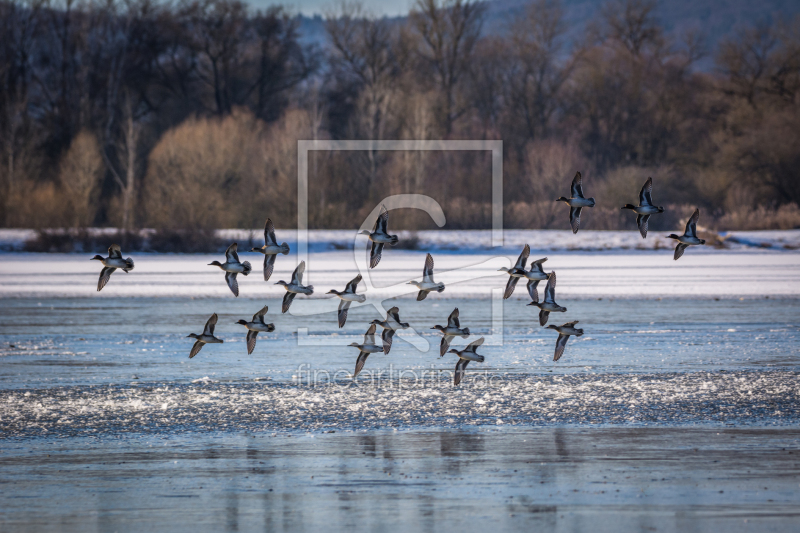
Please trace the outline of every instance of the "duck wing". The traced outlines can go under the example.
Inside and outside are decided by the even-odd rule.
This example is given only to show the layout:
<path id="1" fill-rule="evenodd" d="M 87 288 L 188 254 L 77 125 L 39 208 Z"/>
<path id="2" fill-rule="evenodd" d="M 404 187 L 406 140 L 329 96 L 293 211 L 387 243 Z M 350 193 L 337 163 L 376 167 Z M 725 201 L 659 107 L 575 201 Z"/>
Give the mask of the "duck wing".
<path id="1" fill-rule="evenodd" d="M 227 248 L 225 254 L 226 258 L 226 262 L 233 263 L 240 263 L 237 251 L 238 249 L 238 243 L 234 242 Z"/>
<path id="2" fill-rule="evenodd" d="M 376 222 L 376 229 L 378 232 L 387 233 L 388 220 L 389 216 L 388 210 L 386 209 L 385 205 L 382 205 L 380 214 Z"/>
<path id="3" fill-rule="evenodd" d="M 459 385 L 465 373 L 469 360 L 465 359 L 459 359 L 456 365 L 454 376 L 454 386 Z"/>
<path id="4" fill-rule="evenodd" d="M 465 350 L 474 353 L 476 353 L 476 349 L 484 343 L 485 339 L 486 338 L 482 337 L 478 339 L 469 344 Z"/>
<path id="5" fill-rule="evenodd" d="M 434 283 L 433 279 L 434 261 L 432 255 L 428 252 L 425 262 L 423 270 L 423 282 Z"/>
<path id="6" fill-rule="evenodd" d="M 360 351 L 356 364 L 355 369 L 353 376 L 353 380 L 356 378 L 363 368 L 369 355 L 369 352 Z"/>
<path id="7" fill-rule="evenodd" d="M 544 310 L 540 310 L 539 316 L 539 320 L 540 326 L 544 326 L 547 323 L 550 312 Z"/>
<path id="8" fill-rule="evenodd" d="M 302 285 L 303 275 L 306 267 L 305 262 L 306 261 L 302 261 L 298 266 L 293 273 L 291 283 L 294 285 Z"/>
<path id="9" fill-rule="evenodd" d="M 569 337 L 568 335 L 559 334 L 556 342 L 556 346 L 553 361 L 558 361 L 562 356 L 567 342 Z"/>
<path id="10" fill-rule="evenodd" d="M 376 325 L 372 324 L 367 331 L 364 337 L 364 345 L 375 345 L 375 339 Z"/>
<path id="11" fill-rule="evenodd" d="M 561 325 L 560 327 L 574 327 L 575 323 L 576 324 L 580 322 L 576 320 L 576 321 L 569 322 Z"/>
<path id="12" fill-rule="evenodd" d="M 349 301 L 341 300 L 339 304 L 338 311 L 338 322 L 339 328 L 344 327 L 347 317 L 349 309 L 351 302 Z"/>
<path id="13" fill-rule="evenodd" d="M 453 327 L 460 329 L 459 314 L 459 309 L 455 308 L 451 313 L 448 318 L 448 328 Z"/>
<path id="14" fill-rule="evenodd" d="M 225 275 L 225 279 L 229 287 L 233 294 L 237 297 L 239 296 L 239 291 L 237 277 L 237 273 L 227 272 Z"/>
<path id="15" fill-rule="evenodd" d="M 580 225 L 581 207 L 570 207 L 570 224 L 574 235 L 578 232 Z"/>
<path id="16" fill-rule="evenodd" d="M 258 332 L 259 331 L 248 330 L 247 335 L 247 346 L 248 354 L 252 354 L 255 348 Z"/>
<path id="17" fill-rule="evenodd" d="M 696 209 L 688 221 L 686 225 L 685 232 L 686 235 L 695 238 L 697 238 L 696 230 L 696 226 L 699 219 L 699 209 Z"/>
<path id="18" fill-rule="evenodd" d="M 273 223 L 269 217 L 266 221 L 264 234 L 265 236 L 265 244 L 269 246 L 277 246 L 277 244 L 274 227 Z"/>
<path id="19" fill-rule="evenodd" d="M 556 281 L 557 281 L 555 272 L 551 272 L 548 276 L 548 281 L 544 293 L 544 302 L 555 303 L 555 295 Z"/>
<path id="20" fill-rule="evenodd" d="M 440 357 L 444 355 L 447 351 L 450 346 L 451 341 L 453 340 L 454 336 L 450 335 L 444 335 L 440 343 Z"/>
<path id="21" fill-rule="evenodd" d="M 104 267 L 101 271 L 98 282 L 97 289 L 98 292 L 102 290 L 108 282 L 112 273 L 117 269 L 113 267 Z"/>
<path id="22" fill-rule="evenodd" d="M 637 225 L 642 238 L 646 238 L 648 230 L 648 226 L 650 215 L 637 215 Z"/>
<path id="23" fill-rule="evenodd" d="M 400 324 L 399 309 L 397 306 L 390 308 L 387 312 L 387 318 L 389 318 L 393 319 L 396 323 Z"/>
<path id="24" fill-rule="evenodd" d="M 207 335 L 212 336 L 214 335 L 214 330 L 218 320 L 218 316 L 215 312 L 208 320 L 204 328 L 203 335 Z"/>
<path id="25" fill-rule="evenodd" d="M 584 198 L 582 187 L 582 174 L 578 171 L 573 179 L 571 186 L 571 198 Z"/>
<path id="26" fill-rule="evenodd" d="M 384 354 L 388 355 L 392 345 L 393 337 L 395 330 L 390 328 L 388 329 L 384 329 L 382 334 L 383 348 Z"/>
<path id="27" fill-rule="evenodd" d="M 253 316 L 252 322 L 259 322 L 263 324 L 264 322 L 264 316 L 267 314 L 268 310 L 268 306 L 265 306 L 255 314 Z"/>
<path id="28" fill-rule="evenodd" d="M 549 258 L 546 257 L 542 258 L 532 262 L 530 271 L 534 271 L 535 270 L 542 273 L 544 272 L 542 264 L 548 260 L 548 259 Z"/>
<path id="29" fill-rule="evenodd" d="M 510 276 L 507 283 L 503 297 L 503 299 L 507 299 L 513 294 L 516 285 L 520 278 L 514 276 Z"/>
<path id="30" fill-rule="evenodd" d="M 683 243 L 678 243 L 675 249 L 674 256 L 674 260 L 678 260 L 684 253 L 688 245 Z"/>
<path id="31" fill-rule="evenodd" d="M 108 252 L 109 259 L 110 258 L 122 259 L 121 248 L 118 244 L 113 244 L 109 247 Z"/>
<path id="32" fill-rule="evenodd" d="M 429 292 L 430 291 L 424 290 L 420 290 L 416 298 L 416 301 L 420 301 L 424 300 L 427 296 Z"/>
<path id="33" fill-rule="evenodd" d="M 534 303 L 538 303 L 539 301 L 538 296 L 538 292 L 537 288 L 540 280 L 529 280 L 527 284 L 527 290 L 531 298 Z"/>
<path id="34" fill-rule="evenodd" d="M 372 241 L 371 245 L 370 258 L 370 268 L 375 268 L 380 261 L 384 244 Z"/>
<path id="35" fill-rule="evenodd" d="M 283 298 L 282 303 L 282 313 L 286 313 L 288 311 L 291 304 L 296 295 L 297 294 L 287 291 Z"/>
<path id="36" fill-rule="evenodd" d="M 265 254 L 264 258 L 263 269 L 264 281 L 268 281 L 273 273 L 276 256 L 275 254 Z"/>
<path id="37" fill-rule="evenodd" d="M 194 344 L 190 352 L 189 358 L 191 359 L 192 358 L 198 354 L 202 348 L 204 344 L 203 342 L 198 340 Z"/>
<path id="38" fill-rule="evenodd" d="M 640 206 L 653 206 L 652 197 L 652 188 L 653 182 L 652 177 L 649 177 L 643 186 L 640 192 L 639 199 Z"/>
<path id="39" fill-rule="evenodd" d="M 524 270 L 527 262 L 527 260 L 530 254 L 530 248 L 528 244 L 526 244 L 523 250 L 519 256 L 516 263 L 514 268 L 517 269 Z"/>
<path id="40" fill-rule="evenodd" d="M 347 284 L 345 288 L 345 292 L 347 292 L 355 294 L 357 289 L 358 284 L 359 284 L 363 277 L 359 274 L 349 282 Z"/>

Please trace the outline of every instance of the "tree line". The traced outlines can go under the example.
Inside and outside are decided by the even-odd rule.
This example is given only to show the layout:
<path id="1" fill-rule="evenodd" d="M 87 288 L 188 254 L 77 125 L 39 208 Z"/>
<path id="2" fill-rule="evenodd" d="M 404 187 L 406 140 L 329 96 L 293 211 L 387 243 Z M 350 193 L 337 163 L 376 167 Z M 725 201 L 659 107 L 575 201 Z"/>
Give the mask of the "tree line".
<path id="1" fill-rule="evenodd" d="M 297 139 L 503 139 L 505 226 L 524 228 L 567 228 L 567 217 L 554 200 L 566 193 L 575 170 L 584 173 L 584 190 L 599 203 L 585 218 L 585 228 L 616 229 L 633 227 L 618 207 L 635 199 L 644 179 L 654 176 L 656 201 L 671 208 L 654 229 L 672 229 L 696 206 L 703 210 L 703 223 L 716 229 L 800 227 L 800 19 L 734 28 L 726 39 L 711 48 L 698 29 L 677 34 L 664 31 L 649 0 L 611 0 L 575 41 L 567 42 L 564 14 L 558 0 L 533 0 L 496 35 L 484 32 L 485 4 L 466 0 L 419 0 L 405 19 L 374 17 L 358 4 L 344 3 L 326 16 L 327 41 L 322 44 L 303 44 L 298 19 L 279 7 L 256 11 L 238 0 L 124 1 L 2 0 L 0 6 L 0 218 L 2 226 L 35 228 L 109 226 L 131 232 L 143 227 L 167 231 L 259 226 L 267 214 L 283 227 L 293 226 L 296 214 Z M 364 152 L 311 152 L 309 163 L 309 223 L 318 228 L 352 228 L 386 195 L 408 192 L 429 194 L 444 206 L 449 228 L 490 228 L 491 160 L 482 152 Z M 412 229 L 432 226 L 420 213 L 398 213 L 398 226 Z M 697 69 L 698 59 L 713 57 L 712 70 Z"/>

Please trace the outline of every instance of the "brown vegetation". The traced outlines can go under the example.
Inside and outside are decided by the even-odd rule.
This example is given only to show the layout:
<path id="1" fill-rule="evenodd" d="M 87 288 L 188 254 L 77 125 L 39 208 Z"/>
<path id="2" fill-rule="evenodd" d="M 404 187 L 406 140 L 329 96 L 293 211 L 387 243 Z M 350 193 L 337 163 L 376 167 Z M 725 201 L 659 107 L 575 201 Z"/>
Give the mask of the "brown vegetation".
<path id="1" fill-rule="evenodd" d="M 141 0 L 126 3 L 80 4 L 68 0 L 60 10 L 36 0 L 0 0 L 0 202 L 0 226 L 41 227 L 116 226 L 129 235 L 138 228 L 158 228 L 163 250 L 222 227 L 259 227 L 267 215 L 286 228 L 296 217 L 297 139 L 503 139 L 505 225 L 523 228 L 568 228 L 565 208 L 553 200 L 567 193 L 574 172 L 583 171 L 585 192 L 599 203 L 583 218 L 583 229 L 633 228 L 634 220 L 618 207 L 633 201 L 647 176 L 655 179 L 654 199 L 669 210 L 652 221 L 652 229 L 675 229 L 694 207 L 701 207 L 703 226 L 714 229 L 791 228 L 800 226 L 800 21 L 736 28 L 716 50 L 707 50 L 699 33 L 670 34 L 661 27 L 649 0 L 609 1 L 579 42 L 567 43 L 562 11 L 557 0 L 534 0 L 497 36 L 482 32 L 483 5 L 465 0 L 420 0 L 404 21 L 372 17 L 356 4 L 346 4 L 326 18 L 330 46 L 324 50 L 300 44 L 296 21 L 278 8 L 256 13 L 237 0 L 184 1 L 174 5 Z M 386 195 L 411 192 L 431 195 L 446 211 L 448 228 L 485 228 L 491 226 L 489 154 L 469 152 L 364 152 L 312 152 L 309 156 L 309 222 L 312 227 L 354 227 Z M 434 227 L 427 215 L 412 211 L 393 214 L 395 228 L 421 229 Z M 707 73 L 696 69 L 697 58 L 712 52 L 716 67 Z"/>

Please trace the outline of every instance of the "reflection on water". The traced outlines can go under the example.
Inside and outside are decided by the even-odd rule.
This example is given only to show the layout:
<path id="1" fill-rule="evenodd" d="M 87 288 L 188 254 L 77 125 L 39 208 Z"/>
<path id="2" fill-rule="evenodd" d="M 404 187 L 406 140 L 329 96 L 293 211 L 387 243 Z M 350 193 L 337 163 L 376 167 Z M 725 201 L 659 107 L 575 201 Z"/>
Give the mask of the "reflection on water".
<path id="1" fill-rule="evenodd" d="M 377 529 L 386 531 L 437 530 L 485 531 L 489 529 L 546 528 L 551 531 L 759 531 L 766 527 L 790 532 L 800 518 L 796 496 L 800 470 L 797 462 L 799 431 L 788 429 L 610 429 L 543 428 L 503 430 L 448 430 L 281 436 L 254 434 L 129 438 L 123 443 L 115 439 L 67 439 L 48 442 L 32 440 L 24 447 L 9 446 L 0 451 L 0 520 L 4 531 L 57 529 L 62 531 L 111 530 L 139 531 L 168 530 L 216 531 Z"/>

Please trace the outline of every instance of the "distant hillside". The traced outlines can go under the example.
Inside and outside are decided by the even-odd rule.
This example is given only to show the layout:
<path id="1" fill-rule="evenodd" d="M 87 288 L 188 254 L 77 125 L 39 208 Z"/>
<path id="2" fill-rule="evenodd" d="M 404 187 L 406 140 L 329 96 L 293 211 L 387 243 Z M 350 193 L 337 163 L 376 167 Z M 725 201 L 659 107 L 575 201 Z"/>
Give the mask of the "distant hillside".
<path id="1" fill-rule="evenodd" d="M 667 32 L 681 31 L 697 27 L 704 31 L 709 51 L 713 52 L 720 40 L 736 28 L 759 21 L 771 22 L 778 19 L 788 20 L 793 16 L 800 14 L 800 0 L 663 0 L 658 3 L 657 15 Z M 579 38 L 590 21 L 598 19 L 605 0 L 561 0 L 568 28 L 567 44 Z M 500 35 L 505 32 L 508 21 L 524 10 L 528 0 L 489 0 L 484 30 L 488 34 Z M 324 45 L 326 37 L 323 18 L 317 15 L 313 17 L 300 16 L 300 29 L 303 43 Z M 708 69 L 712 64 L 710 56 L 701 65 Z"/>

